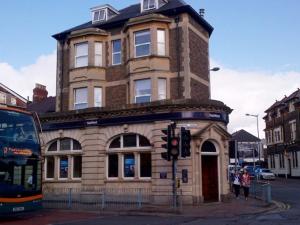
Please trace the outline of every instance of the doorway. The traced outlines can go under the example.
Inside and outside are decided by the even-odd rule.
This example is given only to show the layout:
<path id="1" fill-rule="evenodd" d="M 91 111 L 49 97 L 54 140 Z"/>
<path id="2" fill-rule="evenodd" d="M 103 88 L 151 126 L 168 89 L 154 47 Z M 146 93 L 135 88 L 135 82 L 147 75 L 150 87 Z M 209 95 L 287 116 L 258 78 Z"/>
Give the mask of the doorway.
<path id="1" fill-rule="evenodd" d="M 219 189 L 218 180 L 219 182 L 218 173 L 218 156 L 204 155 L 202 157 L 202 191 L 204 202 L 218 202 L 219 200 Z"/>

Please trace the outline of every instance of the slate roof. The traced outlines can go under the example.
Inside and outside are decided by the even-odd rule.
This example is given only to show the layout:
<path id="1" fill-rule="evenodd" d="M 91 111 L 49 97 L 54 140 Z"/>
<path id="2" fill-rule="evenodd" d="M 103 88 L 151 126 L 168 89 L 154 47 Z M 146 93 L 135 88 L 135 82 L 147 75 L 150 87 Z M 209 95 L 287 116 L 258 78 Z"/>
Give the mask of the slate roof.
<path id="1" fill-rule="evenodd" d="M 257 138 L 257 137 L 242 129 L 243 130 L 240 130 L 232 134 L 232 140 L 236 140 L 238 142 L 260 142 L 261 140 Z"/>
<path id="2" fill-rule="evenodd" d="M 141 13 L 140 8 L 140 4 L 132 5 L 123 9 L 119 10 L 119 14 L 107 21 L 93 24 L 92 21 L 90 21 L 57 34 L 53 35 L 55 39 L 59 40 L 63 39 L 72 32 L 75 31 L 88 28 L 111 29 L 111 28 L 123 26 L 129 19 L 141 16 L 152 13 L 159 13 L 168 16 L 173 16 L 182 13 L 186 12 L 195 20 L 200 24 L 208 31 L 210 36 L 213 31 L 213 27 L 198 14 L 192 7 L 181 0 L 171 0 L 163 6 L 158 9 L 145 12 Z"/>
<path id="3" fill-rule="evenodd" d="M 56 97 L 47 97 L 46 99 L 40 102 L 32 103 L 28 104 L 27 109 L 28 111 L 35 112 L 39 114 L 41 114 L 55 112 L 56 102 Z"/>

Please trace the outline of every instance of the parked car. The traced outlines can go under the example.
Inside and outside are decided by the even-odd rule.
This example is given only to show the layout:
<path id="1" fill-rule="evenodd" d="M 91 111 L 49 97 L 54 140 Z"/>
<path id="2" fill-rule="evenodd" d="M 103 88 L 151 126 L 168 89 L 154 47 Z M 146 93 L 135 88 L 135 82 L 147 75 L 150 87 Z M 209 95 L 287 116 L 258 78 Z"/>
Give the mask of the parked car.
<path id="1" fill-rule="evenodd" d="M 274 180 L 275 179 L 275 175 L 274 174 L 271 170 L 265 168 L 261 168 L 258 170 L 258 174 L 257 174 L 260 179 L 270 180 Z"/>

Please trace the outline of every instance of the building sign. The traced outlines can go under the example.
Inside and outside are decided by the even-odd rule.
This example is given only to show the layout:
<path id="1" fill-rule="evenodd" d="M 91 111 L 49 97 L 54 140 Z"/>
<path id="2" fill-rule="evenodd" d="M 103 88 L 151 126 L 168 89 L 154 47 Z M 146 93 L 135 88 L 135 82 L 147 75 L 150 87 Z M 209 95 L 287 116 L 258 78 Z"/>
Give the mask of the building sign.
<path id="1" fill-rule="evenodd" d="M 31 156 L 32 154 L 32 150 L 30 149 L 22 149 L 10 147 L 4 147 L 3 150 L 3 155 L 4 157 L 11 156 Z"/>

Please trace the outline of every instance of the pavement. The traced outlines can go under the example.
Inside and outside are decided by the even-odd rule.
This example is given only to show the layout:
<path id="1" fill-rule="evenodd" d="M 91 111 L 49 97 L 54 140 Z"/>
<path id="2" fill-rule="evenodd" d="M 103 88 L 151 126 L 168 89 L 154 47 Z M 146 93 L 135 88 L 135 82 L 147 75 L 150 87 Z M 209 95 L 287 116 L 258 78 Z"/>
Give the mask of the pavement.
<path id="1" fill-rule="evenodd" d="M 261 215 L 265 213 L 281 210 L 280 208 L 286 207 L 277 201 L 271 204 L 267 204 L 260 200 L 252 198 L 246 200 L 243 198 L 235 199 L 233 196 L 228 202 L 203 204 L 199 206 L 185 206 L 180 210 L 174 210 L 168 207 L 156 206 L 146 207 L 139 210 L 121 210 L 110 211 L 106 210 L 102 211 L 87 211 L 59 210 L 53 209 L 49 210 L 45 209 L 31 214 L 10 218 L 0 218 L 0 225 L 43 225 L 62 224 L 66 223 L 70 224 L 75 223 L 78 221 L 90 220 L 94 218 L 114 216 L 157 216 L 173 218 L 174 217 L 197 218 L 202 219 L 231 218 L 239 216 L 252 215 Z"/>

